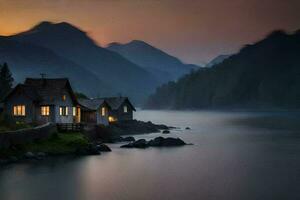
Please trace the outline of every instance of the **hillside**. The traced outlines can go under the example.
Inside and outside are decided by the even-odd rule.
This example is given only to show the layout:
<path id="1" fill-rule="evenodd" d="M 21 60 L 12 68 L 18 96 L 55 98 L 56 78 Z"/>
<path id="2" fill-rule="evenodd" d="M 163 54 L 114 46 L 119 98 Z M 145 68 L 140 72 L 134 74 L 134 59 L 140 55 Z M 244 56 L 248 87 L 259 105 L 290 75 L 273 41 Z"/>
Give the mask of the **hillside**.
<path id="1" fill-rule="evenodd" d="M 181 76 L 188 73 L 193 69 L 199 68 L 198 66 L 185 64 L 175 57 L 170 55 L 155 47 L 143 41 L 138 40 L 134 40 L 130 42 L 125 44 L 116 43 L 112 43 L 106 48 L 116 52 L 132 62 L 135 63 L 151 73 L 162 83 L 167 82 L 171 80 L 175 80 Z"/>
<path id="2" fill-rule="evenodd" d="M 6 37 L 0 37 L 0 63 L 7 62 L 13 74 L 14 78 L 16 82 L 23 82 L 26 77 L 40 77 L 40 73 L 46 73 L 48 77 L 69 77 L 70 80 L 76 91 L 83 91 L 87 94 L 92 96 L 100 94 L 109 94 L 110 88 L 97 77 L 97 76 L 73 62 L 64 58 L 60 57 L 50 50 L 42 47 L 30 44 L 27 44 L 11 40 Z M 90 77 L 86 79 L 82 77 Z M 100 90 L 97 88 L 101 88 Z"/>
<path id="3" fill-rule="evenodd" d="M 154 76 L 153 76 L 147 71 L 116 53 L 108 50 L 99 46 L 84 32 L 78 28 L 66 22 L 59 23 L 43 22 L 29 30 L 9 37 L 12 40 L 37 45 L 49 49 L 58 55 L 73 62 L 94 74 L 100 80 L 112 88 L 111 92 L 115 94 L 120 94 L 127 95 L 133 98 L 134 100 L 139 101 L 152 91 L 158 84 Z M 81 76 L 81 79 L 89 79 L 91 76 Z M 98 85 L 100 91 L 102 86 Z"/>
<path id="4" fill-rule="evenodd" d="M 222 62 L 229 57 L 231 56 L 229 55 L 220 55 L 218 56 L 213 59 L 208 63 L 204 66 L 207 67 L 212 67 L 214 65 L 218 64 Z"/>
<path id="5" fill-rule="evenodd" d="M 292 34 L 288 34 L 282 31 L 275 31 L 264 39 L 252 45 L 248 45 L 241 49 L 239 53 L 231 56 L 221 63 L 209 68 L 204 68 L 183 77 L 178 82 L 171 82 L 160 87 L 156 90 L 155 94 L 151 95 L 145 107 L 149 108 L 172 109 L 192 109 L 229 107 L 252 108 L 300 108 L 300 30 Z"/>

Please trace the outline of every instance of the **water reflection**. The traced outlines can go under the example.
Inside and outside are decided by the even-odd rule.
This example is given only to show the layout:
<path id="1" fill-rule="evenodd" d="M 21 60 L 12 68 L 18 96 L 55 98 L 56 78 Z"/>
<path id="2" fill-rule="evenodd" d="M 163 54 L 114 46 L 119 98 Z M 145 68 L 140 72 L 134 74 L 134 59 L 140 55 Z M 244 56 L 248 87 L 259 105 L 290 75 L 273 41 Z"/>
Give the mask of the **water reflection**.
<path id="1" fill-rule="evenodd" d="M 171 132 L 170 136 L 179 137 L 196 145 L 177 148 L 151 148 L 143 150 L 135 149 L 121 149 L 116 145 L 111 145 L 113 151 L 102 155 L 78 158 L 59 158 L 36 163 L 27 163 L 5 167 L 0 170 L 0 199 L 8 200 L 37 199 L 69 199 L 76 200 L 87 199 L 91 200 L 102 199 L 109 200 L 128 199 L 144 199 L 148 200 L 159 199 L 262 199 L 300 199 L 300 193 L 298 189 L 300 182 L 300 158 L 299 115 L 295 113 L 257 113 L 237 112 L 233 113 L 219 112 L 206 112 L 140 111 L 135 115 L 139 119 L 172 125 L 180 128 Z M 152 138 L 161 134 L 153 133 L 153 134 L 137 136 L 137 138 Z M 184 130 L 188 125 L 193 130 Z"/>

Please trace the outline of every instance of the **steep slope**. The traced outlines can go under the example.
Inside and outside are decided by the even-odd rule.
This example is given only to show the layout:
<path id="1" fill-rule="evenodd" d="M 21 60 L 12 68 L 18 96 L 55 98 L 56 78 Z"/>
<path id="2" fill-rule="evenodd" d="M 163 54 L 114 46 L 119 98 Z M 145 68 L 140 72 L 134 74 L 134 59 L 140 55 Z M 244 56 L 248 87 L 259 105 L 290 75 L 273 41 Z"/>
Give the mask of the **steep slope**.
<path id="1" fill-rule="evenodd" d="M 290 35 L 282 31 L 275 31 L 265 39 L 252 45 L 248 45 L 242 49 L 239 53 L 228 58 L 221 63 L 209 68 L 205 68 L 185 76 L 178 81 L 164 85 L 157 89 L 156 93 L 149 98 L 147 105 L 148 108 L 172 108 L 183 109 L 192 108 L 229 107 L 272 108 L 300 108 L 300 30 Z"/>
<path id="2" fill-rule="evenodd" d="M 142 99 L 145 95 L 153 90 L 157 83 L 154 77 L 149 73 L 140 67 L 124 58 L 116 53 L 100 47 L 84 32 L 72 25 L 64 22 L 55 24 L 50 22 L 42 22 L 28 31 L 11 36 L 9 37 L 14 40 L 33 44 L 50 49 L 57 54 L 74 62 L 97 75 L 99 79 L 103 81 L 114 88 L 115 88 L 114 93 L 116 94 L 121 93 L 132 97 L 137 100 Z"/>
<path id="3" fill-rule="evenodd" d="M 143 41 L 134 40 L 126 44 L 115 43 L 111 43 L 107 48 L 108 49 L 116 52 L 133 62 L 142 67 L 153 74 L 162 82 L 167 82 L 171 80 L 174 80 L 183 75 L 189 73 L 193 69 L 199 68 L 195 65 L 190 65 L 184 64 L 178 59 L 164 52 L 163 51 L 152 46 Z"/>
<path id="4" fill-rule="evenodd" d="M 27 77 L 40 77 L 40 73 L 45 73 L 49 77 L 68 77 L 70 80 L 76 91 L 84 92 L 89 95 L 109 94 L 109 87 L 102 82 L 92 73 L 71 61 L 68 60 L 57 55 L 51 51 L 45 48 L 29 44 L 27 44 L 11 40 L 5 37 L 0 37 L 0 62 L 7 62 L 13 74 L 14 78 L 16 82 L 21 82 Z"/>
<path id="5" fill-rule="evenodd" d="M 213 59 L 207 64 L 206 63 L 205 67 L 212 67 L 214 65 L 221 63 L 226 59 L 231 56 L 229 55 L 220 55 L 218 56 Z"/>

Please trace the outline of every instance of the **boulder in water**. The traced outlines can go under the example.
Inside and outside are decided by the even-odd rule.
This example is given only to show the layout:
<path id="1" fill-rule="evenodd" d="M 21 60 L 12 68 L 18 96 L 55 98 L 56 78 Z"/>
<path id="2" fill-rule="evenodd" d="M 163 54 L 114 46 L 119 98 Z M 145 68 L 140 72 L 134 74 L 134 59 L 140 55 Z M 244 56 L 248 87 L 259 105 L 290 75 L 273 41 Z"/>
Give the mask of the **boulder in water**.
<path id="1" fill-rule="evenodd" d="M 103 144 L 98 144 L 97 146 L 97 150 L 101 152 L 110 152 L 111 150 L 107 145 Z"/>

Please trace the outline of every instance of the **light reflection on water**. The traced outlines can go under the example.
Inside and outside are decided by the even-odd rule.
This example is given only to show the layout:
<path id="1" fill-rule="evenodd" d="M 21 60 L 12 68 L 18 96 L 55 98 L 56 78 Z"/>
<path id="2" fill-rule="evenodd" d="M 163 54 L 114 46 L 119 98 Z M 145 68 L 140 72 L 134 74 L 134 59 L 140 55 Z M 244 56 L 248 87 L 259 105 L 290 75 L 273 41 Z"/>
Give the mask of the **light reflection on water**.
<path id="1" fill-rule="evenodd" d="M 194 145 L 175 148 L 122 149 L 117 144 L 111 145 L 113 151 L 109 153 L 104 153 L 100 156 L 93 156 L 77 158 L 65 158 L 53 159 L 42 162 L 13 165 L 0 170 L 0 199 L 7 200 L 38 199 L 70 199 L 74 200 L 89 199 L 121 200 L 144 199 L 148 200 L 159 199 L 260 199 L 300 199 L 300 118 L 298 113 L 280 113 L 214 112 L 154 111 L 140 111 L 136 113 L 136 118 L 179 127 L 166 136 L 179 137 L 189 143 L 194 143 Z M 135 137 L 150 139 L 162 134 L 154 133 L 147 135 L 140 135 Z M 191 126 L 191 130 L 184 129 Z"/>

